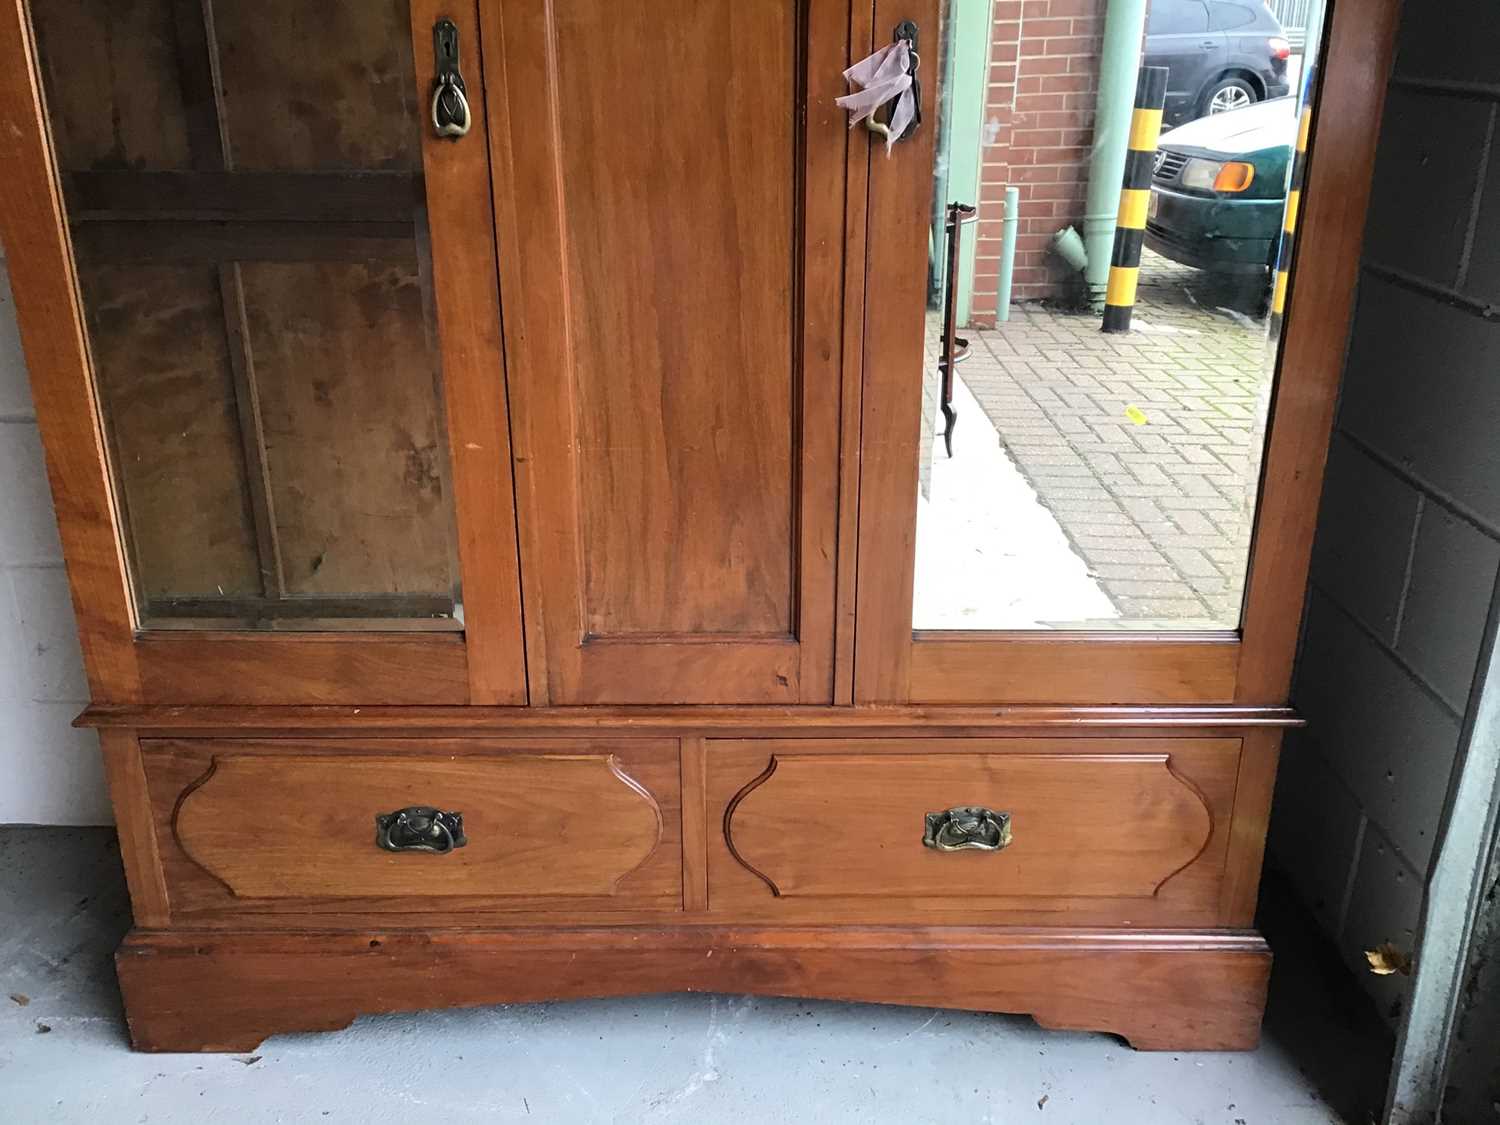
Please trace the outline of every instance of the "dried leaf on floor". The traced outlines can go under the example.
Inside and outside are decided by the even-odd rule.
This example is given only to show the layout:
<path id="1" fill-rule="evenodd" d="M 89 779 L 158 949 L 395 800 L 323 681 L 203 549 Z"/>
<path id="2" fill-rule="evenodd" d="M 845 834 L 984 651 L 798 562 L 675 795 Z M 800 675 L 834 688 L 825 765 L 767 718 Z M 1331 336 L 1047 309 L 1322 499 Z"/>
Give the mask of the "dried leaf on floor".
<path id="1" fill-rule="evenodd" d="M 1412 958 L 1410 953 L 1399 949 L 1391 943 L 1387 942 L 1379 945 L 1376 949 L 1367 951 L 1365 955 L 1372 973 L 1376 975 L 1387 975 L 1398 974 L 1410 977 L 1412 971 Z"/>

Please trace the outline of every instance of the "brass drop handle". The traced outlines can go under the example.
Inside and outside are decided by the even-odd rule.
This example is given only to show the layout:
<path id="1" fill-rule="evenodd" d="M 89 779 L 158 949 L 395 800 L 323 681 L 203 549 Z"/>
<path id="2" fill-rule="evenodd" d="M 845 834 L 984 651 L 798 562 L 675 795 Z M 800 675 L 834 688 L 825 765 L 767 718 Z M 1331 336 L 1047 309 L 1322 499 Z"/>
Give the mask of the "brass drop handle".
<path id="1" fill-rule="evenodd" d="M 893 143 L 911 136 L 921 122 L 921 88 L 918 76 L 921 60 L 917 50 L 918 29 L 914 22 L 905 19 L 895 28 L 892 43 L 855 63 L 843 72 L 843 77 L 854 88 L 851 92 L 835 99 L 836 104 L 852 114 L 851 123 L 863 122 L 866 129 L 884 138 L 888 154 Z M 881 121 L 877 115 L 882 108 L 886 108 L 887 120 Z"/>
<path id="2" fill-rule="evenodd" d="M 899 136 L 892 137 L 892 131 L 889 123 L 879 121 L 874 113 L 865 119 L 866 129 L 886 140 L 905 140 L 911 136 L 922 122 L 921 105 L 921 85 L 917 74 L 922 61 L 917 51 L 918 27 L 913 21 L 904 20 L 894 30 L 893 41 L 903 41 L 908 45 L 910 56 L 910 72 L 913 116 L 909 123 L 903 128 Z M 890 112 L 894 112 L 894 102 Z"/>
<path id="3" fill-rule="evenodd" d="M 434 53 L 436 77 L 431 103 L 431 121 L 437 136 L 455 139 L 463 137 L 469 132 L 472 116 L 466 93 L 466 87 L 459 69 L 459 30 L 451 19 L 443 18 L 434 25 Z"/>
<path id="4" fill-rule="evenodd" d="M 376 843 L 382 849 L 394 852 L 406 852 L 411 851 L 446 854 L 467 844 L 461 813 L 443 811 L 429 806 L 412 806 L 387 814 L 378 814 L 375 818 L 377 828 Z"/>
<path id="5" fill-rule="evenodd" d="M 983 807 L 954 807 L 945 811 L 926 813 L 923 845 L 938 851 L 948 852 L 964 850 L 1000 851 L 1012 842 L 1011 816 L 1006 812 L 999 812 Z"/>

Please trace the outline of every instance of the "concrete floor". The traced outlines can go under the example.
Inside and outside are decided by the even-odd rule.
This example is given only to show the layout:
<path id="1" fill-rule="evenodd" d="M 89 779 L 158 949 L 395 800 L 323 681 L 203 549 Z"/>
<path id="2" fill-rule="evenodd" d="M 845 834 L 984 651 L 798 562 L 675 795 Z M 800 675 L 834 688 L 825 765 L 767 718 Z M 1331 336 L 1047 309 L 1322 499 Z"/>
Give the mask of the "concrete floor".
<path id="1" fill-rule="evenodd" d="M 442 1122 L 855 1122 L 1216 1123 L 1262 1125 L 1367 1121 L 1381 1095 L 1390 1047 L 1386 1033 L 1347 991 L 1340 968 L 1325 973 L 1293 939 L 1300 921 L 1276 916 L 1266 929 L 1279 951 L 1266 1037 L 1259 1051 L 1247 1054 L 1139 1054 L 1104 1034 L 1044 1032 L 1024 1017 L 726 996 L 666 996 L 363 1018 L 342 1033 L 277 1036 L 252 1055 L 141 1055 L 127 1050 L 110 954 L 129 922 L 114 836 L 105 829 L 0 829 L 0 1121 L 31 1122 Z"/>

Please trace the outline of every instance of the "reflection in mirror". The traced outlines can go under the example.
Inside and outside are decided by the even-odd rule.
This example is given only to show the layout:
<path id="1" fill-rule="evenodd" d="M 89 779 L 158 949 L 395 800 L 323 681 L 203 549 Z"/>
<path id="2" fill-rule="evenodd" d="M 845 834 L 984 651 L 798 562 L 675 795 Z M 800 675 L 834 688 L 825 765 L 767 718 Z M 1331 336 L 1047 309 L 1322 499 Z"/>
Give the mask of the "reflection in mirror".
<path id="1" fill-rule="evenodd" d="M 62 179 L 101 412 L 140 622 L 146 628 L 457 629 L 461 624 L 420 146 L 426 92 L 419 90 L 406 3 L 368 5 L 353 0 L 226 0 L 210 5 L 157 0 L 33 0 L 31 9 L 52 139 Z"/>
<path id="2" fill-rule="evenodd" d="M 1284 231 L 1294 229 L 1304 117 L 1324 14 L 1323 0 L 1048 0 L 1018 5 L 948 0 L 943 36 L 931 229 L 913 624 L 918 630 L 1232 630 L 1239 625 L 1285 281 Z M 953 203 L 975 205 L 974 223 L 954 222 Z M 1155 67 L 1156 99 L 1140 77 Z"/>

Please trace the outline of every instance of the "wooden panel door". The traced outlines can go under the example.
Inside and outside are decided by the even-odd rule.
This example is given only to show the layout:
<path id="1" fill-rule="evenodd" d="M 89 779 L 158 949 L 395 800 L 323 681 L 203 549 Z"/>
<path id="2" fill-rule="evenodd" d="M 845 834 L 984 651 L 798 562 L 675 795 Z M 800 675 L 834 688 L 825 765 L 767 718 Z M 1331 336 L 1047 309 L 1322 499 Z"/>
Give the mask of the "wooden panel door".
<path id="1" fill-rule="evenodd" d="M 831 702 L 848 130 L 836 105 L 848 56 L 850 6 L 837 0 L 707 0 L 703 3 L 498 0 L 485 7 L 483 37 L 491 93 L 490 122 L 528 637 L 528 669 L 533 703 Z"/>

